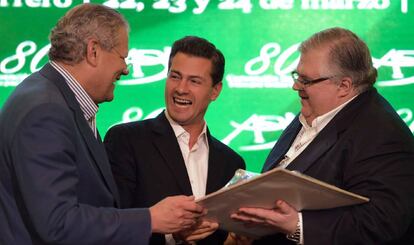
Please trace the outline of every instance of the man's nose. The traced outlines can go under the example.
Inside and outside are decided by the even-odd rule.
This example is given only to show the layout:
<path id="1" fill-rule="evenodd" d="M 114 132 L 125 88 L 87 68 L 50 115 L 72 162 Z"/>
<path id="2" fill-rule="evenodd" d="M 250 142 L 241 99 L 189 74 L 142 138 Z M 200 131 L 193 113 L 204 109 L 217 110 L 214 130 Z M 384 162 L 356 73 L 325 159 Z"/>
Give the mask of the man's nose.
<path id="1" fill-rule="evenodd" d="M 122 75 L 128 75 L 132 67 L 132 65 L 130 64 L 126 64 L 125 67 L 122 72 Z"/>
<path id="2" fill-rule="evenodd" d="M 188 80 L 184 79 L 181 79 L 178 83 L 176 89 L 179 93 L 184 93 L 188 92 Z"/>
<path id="3" fill-rule="evenodd" d="M 303 85 L 299 82 L 293 81 L 292 89 L 296 91 L 302 90 L 303 89 Z"/>

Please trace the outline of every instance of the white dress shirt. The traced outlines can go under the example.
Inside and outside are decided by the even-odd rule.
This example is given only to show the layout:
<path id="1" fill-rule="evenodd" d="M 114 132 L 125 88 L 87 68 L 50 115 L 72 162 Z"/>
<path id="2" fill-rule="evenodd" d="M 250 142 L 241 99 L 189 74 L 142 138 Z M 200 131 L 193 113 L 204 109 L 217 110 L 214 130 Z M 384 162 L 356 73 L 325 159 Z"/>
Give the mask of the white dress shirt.
<path id="1" fill-rule="evenodd" d="M 209 148 L 206 130 L 206 123 L 205 123 L 202 131 L 198 137 L 197 141 L 190 150 L 189 144 L 190 142 L 190 134 L 180 125 L 171 118 L 165 109 L 165 115 L 171 126 L 177 139 L 184 160 L 191 186 L 193 194 L 195 198 L 199 198 L 205 196 L 206 192 L 206 188 L 208 171 L 208 164 Z M 176 244 L 171 234 L 166 235 L 166 244 Z"/>
<path id="2" fill-rule="evenodd" d="M 348 103 L 358 96 L 356 95 L 344 103 L 330 111 L 316 118 L 312 122 L 310 127 L 301 113 L 299 116 L 299 120 L 302 125 L 302 127 L 288 151 L 285 155 L 284 159 L 279 163 L 279 167 L 286 168 L 297 156 L 303 152 L 306 148 L 316 137 L 322 130 L 334 117 L 337 113 L 345 107 Z M 304 245 L 303 221 L 301 212 L 299 212 L 300 234 L 300 244 Z"/>

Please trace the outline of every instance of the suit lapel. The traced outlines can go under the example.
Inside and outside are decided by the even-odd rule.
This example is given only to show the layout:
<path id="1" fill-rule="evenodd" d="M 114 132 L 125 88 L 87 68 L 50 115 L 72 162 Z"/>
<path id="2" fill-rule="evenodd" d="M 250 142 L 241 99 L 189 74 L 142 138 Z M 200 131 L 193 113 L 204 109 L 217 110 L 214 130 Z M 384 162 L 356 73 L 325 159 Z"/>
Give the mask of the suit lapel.
<path id="1" fill-rule="evenodd" d="M 207 130 L 207 135 L 209 147 L 208 170 L 207 174 L 206 193 L 207 194 L 219 189 L 222 187 L 222 183 L 219 181 L 223 179 L 223 176 L 224 173 L 222 169 L 225 163 L 224 161 L 223 163 L 223 159 L 221 156 L 221 150 L 218 144 L 216 144 L 211 135 L 208 129 Z"/>
<path id="2" fill-rule="evenodd" d="M 174 176 L 181 190 L 184 195 L 192 195 L 192 191 L 190 182 L 184 160 L 174 132 L 165 116 L 163 111 L 155 120 L 153 131 L 154 135 L 154 145 L 159 151 L 165 162 Z"/>
<path id="3" fill-rule="evenodd" d="M 305 171 L 313 164 L 315 163 L 320 156 L 332 147 L 337 140 L 337 133 L 335 129 L 326 130 L 324 129 L 318 135 L 301 154 L 294 159 L 286 168 L 290 170 L 295 170 L 303 173 Z"/>
<path id="4" fill-rule="evenodd" d="M 275 167 L 282 159 L 290 147 L 300 130 L 302 126 L 299 121 L 298 117 L 297 115 L 290 125 L 286 128 L 271 151 L 268 157 L 265 162 L 262 172 L 265 172 Z"/>
<path id="5" fill-rule="evenodd" d="M 98 139 L 96 139 L 86 120 L 74 95 L 66 83 L 64 79 L 50 64 L 46 64 L 41 70 L 40 73 L 54 83 L 58 87 L 66 101 L 71 110 L 73 111 L 75 120 L 79 130 L 88 148 L 97 168 L 102 176 L 105 183 L 113 195 L 118 205 L 119 203 L 119 196 L 110 167 L 106 152 L 98 133 Z"/>
<path id="6" fill-rule="evenodd" d="M 361 94 L 344 107 L 322 130 L 303 152 L 288 165 L 287 169 L 291 170 L 295 170 L 303 173 L 313 164 L 338 141 L 341 133 L 344 132 L 358 114 L 358 110 L 363 107 L 360 106 L 363 101 L 369 98 L 372 93 L 376 93 L 374 88 L 367 91 Z"/>

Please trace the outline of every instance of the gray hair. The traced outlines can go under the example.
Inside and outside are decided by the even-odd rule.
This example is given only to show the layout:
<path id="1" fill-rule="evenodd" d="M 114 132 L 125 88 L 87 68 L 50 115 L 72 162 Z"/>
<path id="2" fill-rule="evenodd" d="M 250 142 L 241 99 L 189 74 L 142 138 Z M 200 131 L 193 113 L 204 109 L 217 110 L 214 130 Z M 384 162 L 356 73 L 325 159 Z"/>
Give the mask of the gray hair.
<path id="1" fill-rule="evenodd" d="M 81 4 L 68 11 L 58 22 L 51 32 L 50 37 L 51 47 L 49 51 L 49 59 L 55 61 L 61 61 L 68 64 L 76 64 L 82 61 L 86 55 L 87 43 L 92 38 L 96 38 L 103 49 L 109 51 L 118 44 L 118 33 L 120 28 L 123 27 L 129 30 L 129 25 L 122 15 L 116 11 L 103 5 L 91 4 Z"/>
<path id="2" fill-rule="evenodd" d="M 377 77 L 377 71 L 373 66 L 372 58 L 369 50 L 366 44 L 355 34 L 349 30 L 338 27 L 327 29 L 313 35 L 300 44 L 299 51 L 305 54 L 308 50 L 316 48 L 325 47 L 329 47 L 329 60 L 335 67 L 342 76 L 347 76 L 351 78 L 353 82 L 353 86 L 361 92 L 373 86 Z"/>

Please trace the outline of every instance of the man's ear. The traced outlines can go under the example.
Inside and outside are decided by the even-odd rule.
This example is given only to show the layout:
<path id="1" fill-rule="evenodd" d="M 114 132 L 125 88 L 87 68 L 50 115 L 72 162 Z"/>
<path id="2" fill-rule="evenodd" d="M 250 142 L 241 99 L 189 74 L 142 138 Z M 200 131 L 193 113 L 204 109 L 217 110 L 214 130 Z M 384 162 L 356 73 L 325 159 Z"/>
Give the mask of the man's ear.
<path id="1" fill-rule="evenodd" d="M 349 77 L 343 77 L 340 82 L 338 86 L 338 88 L 340 91 L 339 95 L 342 97 L 345 97 L 354 92 L 354 85 L 352 79 Z"/>
<path id="2" fill-rule="evenodd" d="M 219 82 L 213 86 L 213 90 L 211 95 L 210 97 L 211 101 L 212 101 L 216 100 L 220 93 L 222 89 L 222 83 L 221 81 Z"/>
<path id="3" fill-rule="evenodd" d="M 100 53 L 100 48 L 99 44 L 96 39 L 91 39 L 87 41 L 86 58 L 87 63 L 95 67 L 97 66 L 98 62 L 98 57 Z"/>

